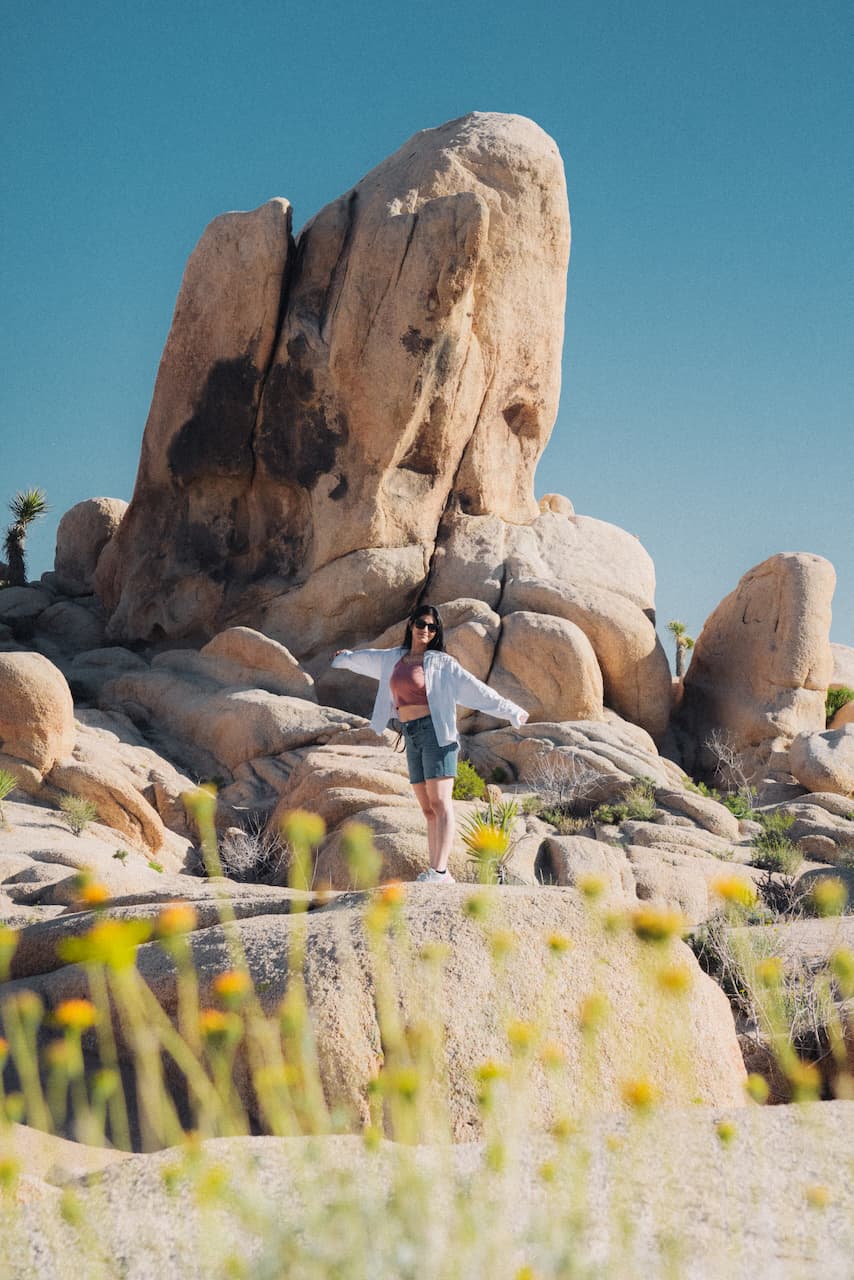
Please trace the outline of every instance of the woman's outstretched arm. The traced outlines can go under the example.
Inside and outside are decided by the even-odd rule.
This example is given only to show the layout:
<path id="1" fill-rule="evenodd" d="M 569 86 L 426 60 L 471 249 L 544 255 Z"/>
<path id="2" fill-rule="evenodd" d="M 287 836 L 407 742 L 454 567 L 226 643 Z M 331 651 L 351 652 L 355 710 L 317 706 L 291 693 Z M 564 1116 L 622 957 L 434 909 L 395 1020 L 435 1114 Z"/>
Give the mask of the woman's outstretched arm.
<path id="1" fill-rule="evenodd" d="M 451 661 L 451 674 L 455 701 L 466 708 L 494 715 L 507 720 L 517 727 L 527 722 L 528 714 L 523 708 L 509 699 L 504 698 L 470 673 L 455 660 Z"/>
<path id="2" fill-rule="evenodd" d="M 383 661 L 391 650 L 385 649 L 368 649 L 354 650 L 344 649 L 336 652 L 332 659 L 331 666 L 337 669 L 346 669 L 378 680 L 381 676 Z"/>

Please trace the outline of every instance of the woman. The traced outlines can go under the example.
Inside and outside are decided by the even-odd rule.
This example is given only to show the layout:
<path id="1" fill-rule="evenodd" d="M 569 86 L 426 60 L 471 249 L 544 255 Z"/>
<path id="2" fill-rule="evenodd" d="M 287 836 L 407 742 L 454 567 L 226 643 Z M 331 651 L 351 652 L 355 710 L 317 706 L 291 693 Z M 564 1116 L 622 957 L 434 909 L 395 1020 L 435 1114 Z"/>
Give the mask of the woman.
<path id="1" fill-rule="evenodd" d="M 436 607 L 428 604 L 417 606 L 408 619 L 403 645 L 388 649 L 340 650 L 333 656 L 332 667 L 347 669 L 380 681 L 370 727 L 381 735 L 393 713 L 401 723 L 405 742 L 410 781 L 426 820 L 430 869 L 416 877 L 420 881 L 454 882 L 447 866 L 454 835 L 453 784 L 457 772 L 458 742 L 456 723 L 456 704 L 505 718 L 516 726 L 526 723 L 528 715 L 520 706 L 492 691 L 444 651 L 442 620 Z"/>

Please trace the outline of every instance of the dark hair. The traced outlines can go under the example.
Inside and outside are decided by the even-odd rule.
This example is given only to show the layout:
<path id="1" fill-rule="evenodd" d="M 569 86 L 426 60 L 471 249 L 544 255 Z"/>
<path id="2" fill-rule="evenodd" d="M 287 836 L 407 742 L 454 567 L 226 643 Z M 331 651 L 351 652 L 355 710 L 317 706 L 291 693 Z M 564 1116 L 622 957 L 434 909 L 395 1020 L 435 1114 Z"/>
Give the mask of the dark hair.
<path id="1" fill-rule="evenodd" d="M 406 650 L 411 649 L 412 637 L 412 625 L 415 620 L 427 616 L 431 616 L 437 628 L 426 648 L 432 650 L 444 652 L 444 642 L 443 625 L 438 609 L 430 604 L 422 604 L 415 608 L 411 613 L 407 622 L 406 630 L 403 645 Z"/>

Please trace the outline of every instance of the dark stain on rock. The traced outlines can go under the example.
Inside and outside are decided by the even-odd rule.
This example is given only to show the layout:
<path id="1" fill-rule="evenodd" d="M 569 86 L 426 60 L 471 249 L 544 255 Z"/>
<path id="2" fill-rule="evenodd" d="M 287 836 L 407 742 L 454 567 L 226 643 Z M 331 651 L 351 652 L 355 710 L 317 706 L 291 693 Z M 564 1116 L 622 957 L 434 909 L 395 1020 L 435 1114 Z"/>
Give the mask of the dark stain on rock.
<path id="1" fill-rule="evenodd" d="M 438 475 L 440 464 L 438 454 L 437 441 L 431 440 L 426 427 L 419 434 L 412 443 L 398 465 L 402 469 L 424 475 Z"/>
<path id="2" fill-rule="evenodd" d="M 339 500 L 343 498 L 348 491 L 349 486 L 346 476 L 341 474 L 336 485 L 330 492 L 329 497 L 333 500 Z"/>
<path id="3" fill-rule="evenodd" d="M 434 344 L 434 339 L 422 335 L 421 331 L 410 325 L 405 334 L 402 335 L 400 339 L 401 344 L 409 354 L 417 356 L 427 354 Z"/>
<path id="4" fill-rule="evenodd" d="M 538 416 L 536 408 L 532 403 L 518 402 L 504 407 L 503 416 L 511 431 L 519 437 L 528 438 L 536 437 L 539 433 Z"/>
<path id="5" fill-rule="evenodd" d="M 287 343 L 288 361 L 275 366 L 268 377 L 265 388 L 262 433 L 257 442 L 257 451 L 272 475 L 295 483 L 305 489 L 312 489 L 319 478 L 333 470 L 337 451 L 347 440 L 349 432 L 347 419 L 343 412 L 330 407 L 316 388 L 314 374 L 309 362 L 310 355 L 305 337 L 298 335 Z"/>
<path id="6" fill-rule="evenodd" d="M 202 393 L 193 415 L 180 428 L 169 445 L 167 461 L 175 478 L 184 484 L 211 476 L 252 477 L 253 463 L 250 441 L 255 420 L 257 396 L 260 375 L 251 355 L 247 353 L 235 359 L 217 361 L 211 367 Z"/>

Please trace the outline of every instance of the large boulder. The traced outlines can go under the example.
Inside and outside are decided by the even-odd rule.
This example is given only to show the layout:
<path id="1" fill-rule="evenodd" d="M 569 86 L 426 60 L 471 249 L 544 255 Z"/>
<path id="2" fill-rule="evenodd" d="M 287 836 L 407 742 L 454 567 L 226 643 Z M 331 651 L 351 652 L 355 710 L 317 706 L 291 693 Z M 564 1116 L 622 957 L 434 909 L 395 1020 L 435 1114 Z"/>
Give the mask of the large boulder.
<path id="1" fill-rule="evenodd" d="M 293 263 L 290 205 L 276 198 L 252 212 L 222 214 L 208 226 L 187 264 L 155 386 L 132 500 L 120 527 L 100 559 L 95 578 L 97 592 L 112 614 L 111 635 L 138 638 L 212 632 L 225 592 L 223 574 L 227 564 L 244 565 L 250 575 L 269 554 L 271 533 L 283 538 L 281 503 L 251 484 L 254 471 L 253 437 L 262 387 L 271 360 L 283 296 Z"/>
<path id="2" fill-rule="evenodd" d="M 70 595 L 85 595 L 93 592 L 95 571 L 101 553 L 118 528 L 128 505 L 124 500 L 109 498 L 93 498 L 77 503 L 62 516 L 57 529 L 54 571 L 56 584 L 61 591 Z"/>
<path id="3" fill-rule="evenodd" d="M 426 578 L 440 520 L 450 504 L 518 523 L 536 518 L 532 474 L 554 423 L 558 400 L 569 226 L 564 174 L 556 144 L 533 123 L 518 116 L 475 113 L 418 135 L 305 225 L 294 248 L 285 201 L 273 201 L 251 214 L 229 214 L 210 225 L 188 264 L 146 428 L 135 495 L 98 577 L 99 591 L 113 612 L 112 635 L 133 637 L 210 635 L 227 622 L 246 622 L 279 639 L 300 658 L 340 636 L 369 635 L 407 610 Z"/>
<path id="4" fill-rule="evenodd" d="M 74 742 L 74 711 L 72 697 L 67 683 L 61 672 L 45 657 L 36 652 L 0 653 L 0 751 L 3 755 L 16 758 L 34 767 L 42 774 L 47 773 L 58 759 L 71 753 Z"/>
<path id="5" fill-rule="evenodd" d="M 605 930 L 571 889 L 511 888 L 478 891 L 488 913 L 485 923 L 466 910 L 471 888 L 410 886 L 402 910 L 402 929 L 389 937 L 389 960 L 383 979 L 405 1026 L 415 1028 L 439 1009 L 445 1040 L 426 1087 L 441 1101 L 454 1142 L 469 1141 L 481 1132 L 475 1070 L 483 1064 L 507 1060 L 509 1022 L 529 1023 L 566 1056 L 561 1079 L 576 1112 L 621 1110 L 626 1082 L 643 1073 L 668 1105 L 741 1106 L 745 1075 L 728 1001 L 719 987 L 701 972 L 689 949 L 678 939 L 652 951 L 629 930 Z M 315 1035 L 319 1071 L 326 1097 L 360 1126 L 370 1120 L 370 1086 L 382 1064 L 384 1047 L 377 1012 L 376 949 L 365 932 L 365 898 L 355 895 L 300 919 L 279 913 L 239 921 L 235 927 L 263 1009 L 277 1010 L 288 984 L 288 956 L 296 928 L 304 940 L 304 979 Z M 221 927 L 210 927 L 190 936 L 203 1001 L 215 976 L 233 964 L 233 944 Z M 137 953 L 138 968 L 164 1008 L 173 1016 L 178 1008 L 174 964 L 157 944 L 145 944 Z M 526 1128 L 543 1129 L 553 1121 L 557 1104 L 552 1082 L 535 1066 L 523 1108 Z M 53 1006 L 57 1001 L 86 992 L 85 972 L 71 965 L 28 982 Z M 656 965 L 679 963 L 689 984 L 668 1016 L 654 977 Z M 607 996 L 607 1018 L 594 1041 L 582 1034 L 581 1017 L 586 997 Z M 428 946 L 435 954 L 438 944 L 448 955 L 439 972 L 424 959 L 422 974 L 412 968 Z M 491 941 L 496 930 L 512 949 L 504 964 L 496 965 Z M 255 1105 L 247 1076 L 236 1080 L 250 1109 Z M 543 1004 L 544 969 L 549 969 L 550 999 Z M 559 938 L 559 949 L 550 951 L 549 938 Z"/>
<path id="6" fill-rule="evenodd" d="M 799 782 L 811 792 L 825 792 L 854 797 L 854 722 L 822 732 L 804 733 L 796 737 L 789 750 L 789 764 L 792 772 Z"/>
<path id="7" fill-rule="evenodd" d="M 426 594 L 435 603 L 444 604 L 460 597 L 477 596 L 503 617 L 519 611 L 563 619 L 579 628 L 589 640 L 601 671 L 605 704 L 627 719 L 644 726 L 657 740 L 665 733 L 672 700 L 671 676 L 666 656 L 656 633 L 654 605 L 655 576 L 652 560 L 636 538 L 608 522 L 548 509 L 529 525 L 511 525 L 497 518 L 450 511 L 443 522 Z M 564 717 L 549 713 L 541 718 L 559 719 Z"/>
<path id="8" fill-rule="evenodd" d="M 835 573 L 832 565 L 820 556 L 806 553 L 784 553 L 773 556 L 748 572 L 708 618 L 698 638 L 684 682 L 684 693 L 678 720 L 687 769 L 712 773 L 719 760 L 707 743 L 716 733 L 738 757 L 741 768 L 752 781 L 762 779 L 780 760 L 781 754 L 799 733 L 823 730 L 825 720 L 824 697 L 834 669 L 829 636 Z"/>

